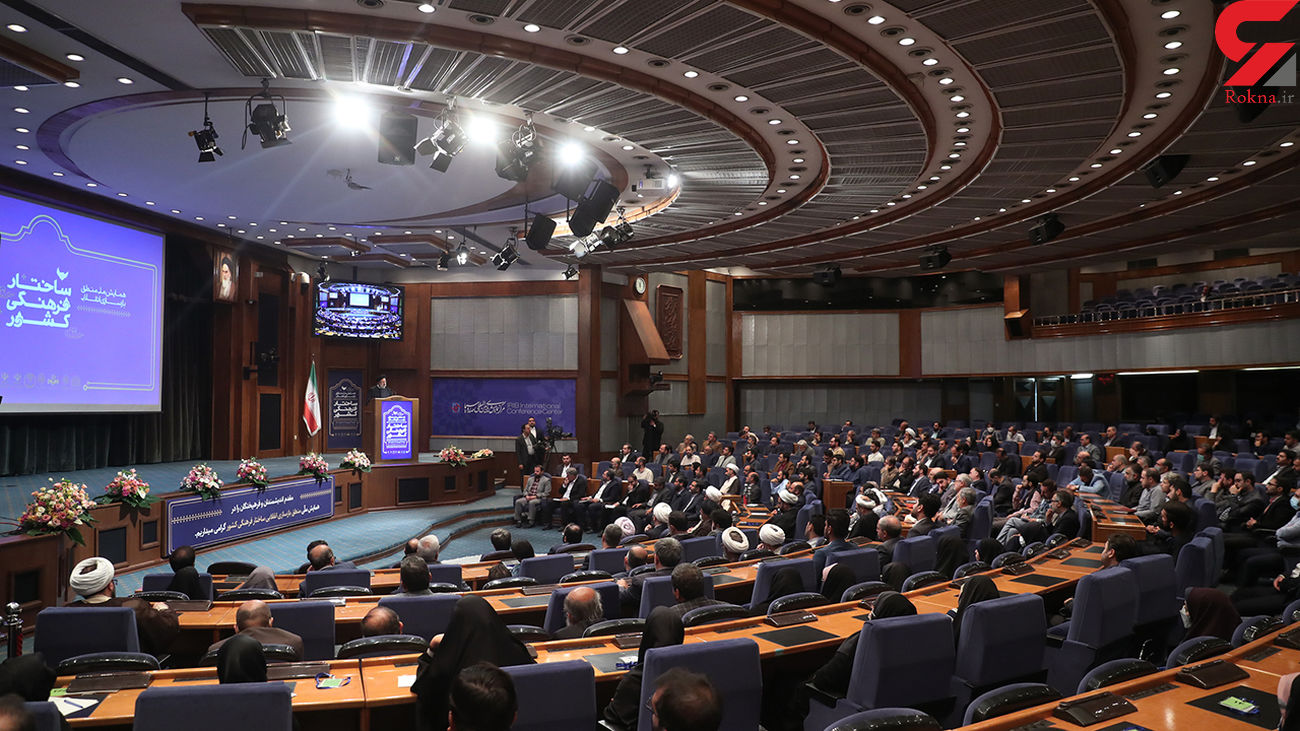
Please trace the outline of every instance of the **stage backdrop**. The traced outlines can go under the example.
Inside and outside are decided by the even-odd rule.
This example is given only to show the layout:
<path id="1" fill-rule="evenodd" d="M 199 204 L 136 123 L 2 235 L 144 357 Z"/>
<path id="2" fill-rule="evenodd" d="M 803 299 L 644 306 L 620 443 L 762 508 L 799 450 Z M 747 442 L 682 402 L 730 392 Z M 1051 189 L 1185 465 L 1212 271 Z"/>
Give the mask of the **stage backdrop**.
<path id="1" fill-rule="evenodd" d="M 436 436 L 451 436 L 514 437 L 519 434 L 521 425 L 530 416 L 536 418 L 539 428 L 544 428 L 548 417 L 567 434 L 575 432 L 576 381 L 567 379 L 434 378 L 432 385 L 432 433 Z"/>
<path id="2" fill-rule="evenodd" d="M 362 374 L 361 370 L 343 369 L 330 369 L 328 373 L 327 400 L 327 449 L 332 450 L 360 449 L 362 445 Z"/>

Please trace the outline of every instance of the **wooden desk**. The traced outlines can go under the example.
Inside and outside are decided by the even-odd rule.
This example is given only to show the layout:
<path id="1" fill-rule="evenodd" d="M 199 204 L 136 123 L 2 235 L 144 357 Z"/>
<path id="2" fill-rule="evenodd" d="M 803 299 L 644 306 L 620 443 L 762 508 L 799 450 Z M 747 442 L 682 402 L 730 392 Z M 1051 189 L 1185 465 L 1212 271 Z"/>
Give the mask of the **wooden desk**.
<path id="1" fill-rule="evenodd" d="M 856 489 L 851 481 L 829 480 L 822 481 L 822 498 L 824 509 L 828 512 L 833 509 L 845 508 L 848 496 L 853 494 Z"/>
<path id="2" fill-rule="evenodd" d="M 343 687 L 331 689 L 316 689 L 313 677 L 286 681 L 294 684 L 293 711 L 303 722 L 304 728 L 365 728 L 363 709 L 366 698 L 359 660 L 336 660 L 330 662 L 330 672 L 337 677 L 350 677 L 352 681 Z M 137 689 L 112 692 L 94 709 L 90 716 L 68 721 L 74 727 L 117 727 L 130 728 L 134 717 L 136 701 L 142 690 Z M 218 683 L 215 667 L 154 672 L 151 688 L 180 685 L 205 685 Z M 66 687 L 71 678 L 65 677 L 60 679 L 58 687 Z M 183 725 L 183 720 L 177 719 L 178 724 Z"/>
<path id="3" fill-rule="evenodd" d="M 1105 498 L 1093 497 L 1086 493 L 1078 493 L 1087 503 L 1093 522 L 1093 541 L 1104 543 L 1111 535 L 1120 534 L 1130 535 L 1136 542 L 1146 540 L 1147 533 L 1143 522 L 1122 505 Z"/>

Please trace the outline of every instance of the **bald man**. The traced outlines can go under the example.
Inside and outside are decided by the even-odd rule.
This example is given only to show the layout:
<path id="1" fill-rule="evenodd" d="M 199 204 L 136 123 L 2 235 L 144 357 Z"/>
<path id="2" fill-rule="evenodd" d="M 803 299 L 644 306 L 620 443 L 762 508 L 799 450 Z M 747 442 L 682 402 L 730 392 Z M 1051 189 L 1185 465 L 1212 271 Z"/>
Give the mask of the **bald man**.
<path id="1" fill-rule="evenodd" d="M 369 637 L 402 633 L 403 625 L 397 613 L 389 607 L 377 606 L 365 614 L 361 624 L 362 637 Z"/>
<path id="2" fill-rule="evenodd" d="M 303 641 L 301 637 L 291 632 L 273 627 L 273 616 L 266 602 L 259 600 L 251 600 L 240 605 L 235 616 L 235 629 L 238 634 L 250 636 L 264 645 L 272 644 L 287 645 L 295 651 L 295 660 L 301 660 L 303 653 Z M 215 652 L 226 642 L 226 638 L 211 645 L 208 649 L 209 653 Z"/>
<path id="3" fill-rule="evenodd" d="M 580 586 L 570 591 L 566 596 L 564 602 L 564 611 L 566 619 L 566 625 L 555 633 L 555 639 L 569 639 L 580 638 L 588 627 L 604 619 L 604 610 L 600 595 L 593 589 L 587 586 Z"/>

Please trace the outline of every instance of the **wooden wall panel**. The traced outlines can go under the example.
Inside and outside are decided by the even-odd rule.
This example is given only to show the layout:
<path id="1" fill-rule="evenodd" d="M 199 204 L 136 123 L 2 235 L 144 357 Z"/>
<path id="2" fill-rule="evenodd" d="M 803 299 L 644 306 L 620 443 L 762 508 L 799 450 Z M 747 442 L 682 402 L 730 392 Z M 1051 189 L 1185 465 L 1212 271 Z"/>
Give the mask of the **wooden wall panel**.
<path id="1" fill-rule="evenodd" d="M 706 388 L 707 368 L 707 343 L 708 339 L 706 303 L 706 276 L 702 270 L 688 272 L 687 311 L 686 316 L 692 324 L 689 330 L 688 361 L 688 384 L 687 413 L 694 415 L 707 413 L 707 392 Z"/>

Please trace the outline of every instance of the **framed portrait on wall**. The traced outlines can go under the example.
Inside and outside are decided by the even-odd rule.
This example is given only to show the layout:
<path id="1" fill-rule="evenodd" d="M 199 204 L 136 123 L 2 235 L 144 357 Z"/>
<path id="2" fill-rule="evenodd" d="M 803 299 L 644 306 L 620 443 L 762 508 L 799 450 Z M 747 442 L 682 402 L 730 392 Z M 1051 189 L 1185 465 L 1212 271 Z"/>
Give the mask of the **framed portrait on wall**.
<path id="1" fill-rule="evenodd" d="M 236 293 L 238 277 L 238 265 L 236 257 L 230 252 L 218 250 L 214 258 L 214 272 L 213 295 L 215 301 L 224 302 L 234 302 Z"/>

